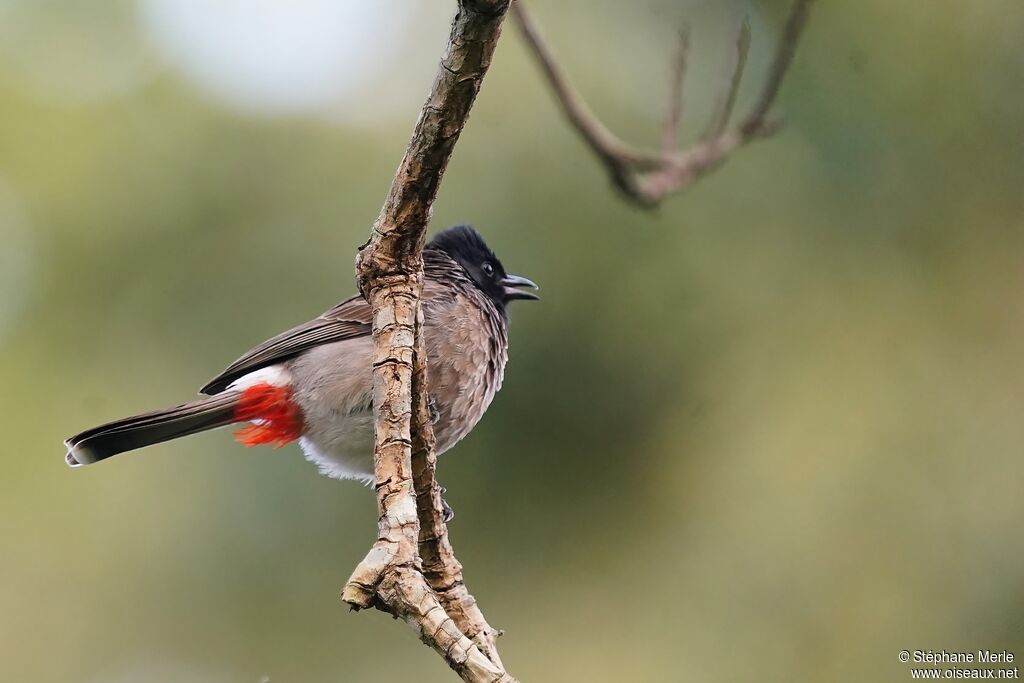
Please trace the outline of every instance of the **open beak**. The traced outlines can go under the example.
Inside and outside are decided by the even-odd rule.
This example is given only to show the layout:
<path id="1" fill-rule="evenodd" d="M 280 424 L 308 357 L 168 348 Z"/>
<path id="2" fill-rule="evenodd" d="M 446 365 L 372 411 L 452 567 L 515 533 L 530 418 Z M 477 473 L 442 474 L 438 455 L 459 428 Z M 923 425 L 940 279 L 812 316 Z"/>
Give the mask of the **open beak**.
<path id="1" fill-rule="evenodd" d="M 506 275 L 500 282 L 504 289 L 505 300 L 514 300 L 518 299 L 527 300 L 539 300 L 540 297 L 532 292 L 526 291 L 522 291 L 518 288 L 525 288 L 539 289 L 535 283 L 528 279 L 523 277 L 512 275 Z"/>

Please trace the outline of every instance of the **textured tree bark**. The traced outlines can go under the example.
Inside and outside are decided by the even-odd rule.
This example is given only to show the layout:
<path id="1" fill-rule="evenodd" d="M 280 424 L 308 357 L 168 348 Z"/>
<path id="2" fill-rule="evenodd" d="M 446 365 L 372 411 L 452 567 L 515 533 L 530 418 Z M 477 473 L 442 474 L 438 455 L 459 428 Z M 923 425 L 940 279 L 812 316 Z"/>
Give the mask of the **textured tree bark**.
<path id="1" fill-rule="evenodd" d="M 426 384 L 425 356 L 419 332 L 421 325 L 422 252 L 427 226 L 441 179 L 491 60 L 510 0 L 460 0 L 441 64 L 369 240 L 360 250 L 355 267 L 360 290 L 373 307 L 373 375 L 375 422 L 375 480 L 378 502 L 378 539 L 343 588 L 342 599 L 356 609 L 376 607 L 406 621 L 465 681 L 515 683 L 505 671 L 495 646 L 496 631 L 489 626 L 463 582 L 461 568 L 448 541 L 439 489 L 433 476 L 436 460 Z"/>
<path id="2" fill-rule="evenodd" d="M 440 67 L 368 242 L 361 247 L 355 266 L 359 288 L 373 308 L 375 443 L 375 483 L 378 501 L 378 539 L 343 588 L 342 599 L 356 609 L 375 607 L 403 619 L 467 682 L 516 683 L 504 668 L 495 644 L 499 632 L 490 626 L 464 583 L 461 567 L 449 542 L 439 488 L 435 479 L 436 456 L 430 416 L 425 356 L 421 336 L 422 249 L 433 205 L 443 174 L 488 68 L 510 0 L 460 0 Z M 677 150 L 676 142 L 687 53 L 687 34 L 681 35 L 660 151 L 635 149 L 615 136 L 593 115 L 562 73 L 519 0 L 515 1 L 521 30 L 569 119 L 605 165 L 618 188 L 639 205 L 654 206 L 671 193 L 683 189 L 749 141 L 771 134 L 778 126 L 766 117 L 791 61 L 812 0 L 795 0 L 777 55 L 757 103 L 737 127 L 727 128 L 749 43 L 749 28 L 741 27 L 734 62 L 706 136 L 690 149 Z"/>

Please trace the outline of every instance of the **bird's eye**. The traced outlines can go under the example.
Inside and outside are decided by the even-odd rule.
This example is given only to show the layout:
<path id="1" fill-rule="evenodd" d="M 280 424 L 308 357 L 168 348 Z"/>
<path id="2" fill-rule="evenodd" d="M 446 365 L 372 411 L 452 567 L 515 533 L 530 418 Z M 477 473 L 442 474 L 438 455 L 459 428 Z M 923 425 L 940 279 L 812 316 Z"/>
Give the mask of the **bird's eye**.
<path id="1" fill-rule="evenodd" d="M 488 277 L 492 277 L 494 274 L 494 268 L 492 264 L 486 261 L 482 266 L 482 270 L 484 274 Z"/>

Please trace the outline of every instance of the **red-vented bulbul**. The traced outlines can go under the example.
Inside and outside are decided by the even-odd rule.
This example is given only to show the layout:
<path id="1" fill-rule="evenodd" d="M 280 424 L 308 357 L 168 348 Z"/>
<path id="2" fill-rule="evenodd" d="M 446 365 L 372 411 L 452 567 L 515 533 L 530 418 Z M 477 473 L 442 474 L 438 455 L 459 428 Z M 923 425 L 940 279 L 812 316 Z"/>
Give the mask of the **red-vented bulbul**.
<path id="1" fill-rule="evenodd" d="M 251 423 L 234 434 L 246 446 L 269 444 L 281 446 L 298 439 L 305 456 L 327 476 L 373 482 L 372 346 L 370 305 L 358 295 L 339 304 L 313 320 L 275 336 L 242 356 L 200 390 L 204 399 L 107 423 L 66 439 L 66 463 L 75 467 L 100 461 L 120 453 L 234 423 Z M 507 305 L 511 300 L 539 298 L 523 288 L 537 288 L 526 278 L 509 275 L 478 233 L 470 226 L 455 226 L 436 235 L 424 248 L 423 332 L 428 361 L 428 378 L 438 453 L 448 450 L 476 425 L 500 387 L 507 358 Z"/>

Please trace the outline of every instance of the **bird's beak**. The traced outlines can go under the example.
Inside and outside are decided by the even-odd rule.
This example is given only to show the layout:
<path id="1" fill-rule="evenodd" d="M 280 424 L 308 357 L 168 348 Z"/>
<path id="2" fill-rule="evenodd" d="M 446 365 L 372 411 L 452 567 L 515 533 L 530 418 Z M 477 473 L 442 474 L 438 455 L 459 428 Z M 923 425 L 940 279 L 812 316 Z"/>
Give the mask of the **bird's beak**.
<path id="1" fill-rule="evenodd" d="M 523 277 L 512 275 L 506 275 L 500 282 L 504 289 L 505 300 L 514 300 L 518 299 L 527 300 L 539 300 L 540 297 L 532 292 L 526 291 L 522 291 L 517 288 L 526 287 L 534 289 L 540 289 L 535 283 L 528 279 Z"/>

